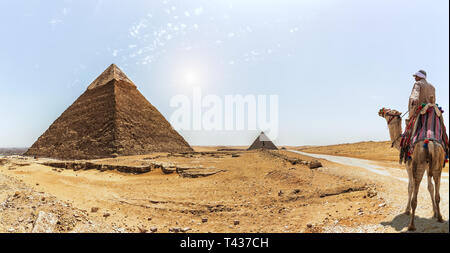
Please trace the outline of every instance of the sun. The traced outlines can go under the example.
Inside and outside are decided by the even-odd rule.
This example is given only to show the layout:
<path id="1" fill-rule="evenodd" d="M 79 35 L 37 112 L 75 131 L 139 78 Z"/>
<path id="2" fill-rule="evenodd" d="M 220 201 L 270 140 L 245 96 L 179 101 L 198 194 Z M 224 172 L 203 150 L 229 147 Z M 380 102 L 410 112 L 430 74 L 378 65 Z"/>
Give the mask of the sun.
<path id="1" fill-rule="evenodd" d="M 190 69 L 191 70 L 186 70 L 183 75 L 183 80 L 185 84 L 191 86 L 195 85 L 199 85 L 200 83 L 200 77 L 197 71 Z"/>
<path id="2" fill-rule="evenodd" d="M 184 80 L 187 85 L 198 85 L 199 81 L 199 79 L 198 75 L 195 71 L 191 70 L 189 70 L 185 72 L 184 76 Z"/>

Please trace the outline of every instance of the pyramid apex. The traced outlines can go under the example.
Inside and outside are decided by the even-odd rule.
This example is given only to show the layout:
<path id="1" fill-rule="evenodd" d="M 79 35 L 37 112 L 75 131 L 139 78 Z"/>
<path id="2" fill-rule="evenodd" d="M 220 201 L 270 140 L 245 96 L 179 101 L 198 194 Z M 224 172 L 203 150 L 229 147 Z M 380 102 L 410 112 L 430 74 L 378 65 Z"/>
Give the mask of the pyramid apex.
<path id="1" fill-rule="evenodd" d="M 93 89 L 106 84 L 112 80 L 123 81 L 125 81 L 129 83 L 133 86 L 135 87 L 136 86 L 123 72 L 116 64 L 113 63 L 99 76 L 88 86 L 88 90 Z"/>

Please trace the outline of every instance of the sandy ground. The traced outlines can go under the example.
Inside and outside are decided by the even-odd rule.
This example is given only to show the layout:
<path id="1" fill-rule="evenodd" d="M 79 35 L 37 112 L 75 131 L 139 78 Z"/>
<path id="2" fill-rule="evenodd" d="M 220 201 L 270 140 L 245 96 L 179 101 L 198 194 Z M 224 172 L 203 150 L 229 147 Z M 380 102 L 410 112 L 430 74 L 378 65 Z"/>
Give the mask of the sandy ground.
<path id="1" fill-rule="evenodd" d="M 384 200 L 376 196 L 376 187 L 360 180 L 329 174 L 320 169 L 312 170 L 304 165 L 292 165 L 283 159 L 266 152 L 254 151 L 250 152 L 242 151 L 239 157 L 233 157 L 228 153 L 218 152 L 214 155 L 209 154 L 192 157 L 166 157 L 164 153 L 150 156 L 125 157 L 103 161 L 118 164 L 130 164 L 151 161 L 168 162 L 188 166 L 216 167 L 227 171 L 203 178 L 184 178 L 176 174 L 165 174 L 158 170 L 138 175 L 126 174 L 113 171 L 100 172 L 95 170 L 79 171 L 68 170 L 56 171 L 50 167 L 38 164 L 40 161 L 11 158 L 0 168 L 0 183 L 3 188 L 0 203 L 5 203 L 1 212 L 0 232 L 30 232 L 34 226 L 30 223 L 28 227 L 23 225 L 23 220 L 34 220 L 30 205 L 35 205 L 13 197 L 16 192 L 27 196 L 42 193 L 65 205 L 55 207 L 60 214 L 70 214 L 77 211 L 84 213 L 83 217 L 94 223 L 102 222 L 98 232 L 108 227 L 113 228 L 107 232 L 140 232 L 156 228 L 158 232 L 168 232 L 174 228 L 184 228 L 190 232 L 323 232 L 324 227 L 344 221 L 351 220 L 358 224 L 380 223 L 389 211 L 389 207 L 383 206 Z M 41 203 L 32 210 L 35 214 L 42 210 L 53 212 L 46 203 Z M 61 228 L 58 232 L 72 231 L 80 221 L 74 220 L 74 224 Z M 98 212 L 90 212 L 93 207 L 98 208 Z M 21 205 L 22 209 L 10 208 Z"/>
<path id="2" fill-rule="evenodd" d="M 384 163 L 356 158 L 349 158 L 341 156 L 336 156 L 320 154 L 311 154 L 292 150 L 291 152 L 299 153 L 317 158 L 324 164 L 329 173 L 342 175 L 353 176 L 365 181 L 370 181 L 383 186 L 377 193 L 386 200 L 386 204 L 392 208 L 390 214 L 386 217 L 386 221 L 365 228 L 364 232 L 407 232 L 406 227 L 409 221 L 410 216 L 402 214 L 405 209 L 407 201 L 407 184 L 408 180 L 406 172 L 403 166 L 388 166 Z M 440 207 L 445 223 L 438 223 L 435 219 L 431 218 L 433 212 L 432 210 L 431 199 L 427 187 L 426 177 L 422 181 L 418 197 L 418 206 L 416 210 L 416 222 L 417 232 L 440 232 L 449 233 L 449 224 L 448 220 L 449 214 L 449 176 L 448 172 L 443 172 L 442 175 L 440 191 L 441 200 Z M 333 231 L 353 232 L 355 228 L 337 226 L 339 227 L 329 228 Z"/>
<path id="3" fill-rule="evenodd" d="M 318 159 L 286 150 L 270 152 L 250 151 L 217 152 L 217 147 L 195 147 L 196 151 L 209 152 L 190 155 L 169 156 L 165 154 L 157 154 L 100 160 L 96 162 L 120 165 L 136 165 L 155 162 L 187 167 L 197 167 L 214 168 L 223 171 L 212 176 L 195 178 L 185 178 L 176 173 L 165 174 L 159 169 L 137 175 L 113 171 L 81 170 L 58 170 L 41 164 L 45 159 L 26 159 L 19 157 L 9 157 L 0 162 L 0 232 L 32 232 L 42 214 L 52 214 L 57 221 L 53 232 L 148 232 L 153 231 L 166 233 L 171 231 L 244 233 L 261 232 L 285 233 L 310 232 L 405 232 L 409 217 L 401 215 L 406 203 L 406 183 L 398 178 L 407 176 L 405 171 L 394 167 L 386 168 L 381 164 L 379 169 L 388 171 L 390 175 L 381 175 L 354 165 L 346 165 L 319 158 L 324 167 L 313 170 L 302 164 L 293 165 L 283 157 L 300 159 L 309 161 Z M 448 174 L 446 183 L 441 186 L 441 207 L 446 223 L 441 224 L 431 218 L 431 203 L 427 190 L 421 188 L 416 226 L 419 232 L 448 232 Z"/>

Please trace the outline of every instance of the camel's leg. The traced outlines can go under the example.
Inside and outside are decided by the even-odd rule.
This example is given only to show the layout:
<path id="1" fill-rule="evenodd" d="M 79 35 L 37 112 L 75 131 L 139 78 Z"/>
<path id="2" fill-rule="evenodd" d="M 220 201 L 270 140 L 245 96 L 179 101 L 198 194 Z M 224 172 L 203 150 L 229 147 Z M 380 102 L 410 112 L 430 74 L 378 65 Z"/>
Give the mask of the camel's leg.
<path id="1" fill-rule="evenodd" d="M 439 222 L 443 222 L 442 215 L 441 215 L 439 206 L 440 200 L 440 192 L 439 194 L 440 189 L 441 171 L 436 171 L 438 172 L 433 172 L 433 176 L 435 184 L 435 194 L 436 212 L 436 216 L 435 216 Z"/>
<path id="2" fill-rule="evenodd" d="M 417 205 L 417 198 L 419 190 L 423 175 L 425 171 L 423 167 L 424 166 L 418 166 L 417 162 L 413 162 L 412 168 L 413 176 L 413 194 L 411 202 L 412 212 L 411 218 L 410 219 L 410 223 L 408 227 L 408 230 L 412 231 L 416 230 L 414 222 L 415 212 Z"/>
<path id="3" fill-rule="evenodd" d="M 407 169 L 408 179 L 408 200 L 406 209 L 404 213 L 404 214 L 409 215 L 410 215 L 411 207 L 411 201 L 413 190 L 413 186 L 414 180 L 412 174 L 412 169 L 410 166 L 406 165 Z"/>
<path id="4" fill-rule="evenodd" d="M 427 175 L 428 183 L 428 190 L 430 194 L 432 202 L 433 210 L 433 217 L 436 217 L 437 219 L 437 213 L 436 206 L 435 195 L 434 188 L 432 180 L 433 176 L 430 171 L 429 173 L 428 171 Z"/>

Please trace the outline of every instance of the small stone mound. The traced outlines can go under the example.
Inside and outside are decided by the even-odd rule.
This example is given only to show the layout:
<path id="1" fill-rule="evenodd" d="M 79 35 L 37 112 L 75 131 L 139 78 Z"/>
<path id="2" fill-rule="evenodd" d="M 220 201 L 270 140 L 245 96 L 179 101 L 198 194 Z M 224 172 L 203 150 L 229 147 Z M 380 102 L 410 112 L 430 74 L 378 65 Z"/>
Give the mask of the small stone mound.
<path id="1" fill-rule="evenodd" d="M 311 169 L 322 167 L 322 164 L 318 161 L 316 160 L 312 161 L 308 161 L 296 158 L 292 158 L 286 155 L 278 153 L 279 152 L 265 151 L 269 154 L 275 157 L 281 158 L 282 159 L 290 163 L 292 164 L 290 165 L 298 165 L 296 164 L 306 165 Z"/>
<path id="2" fill-rule="evenodd" d="M 310 169 L 314 169 L 322 167 L 322 164 L 318 161 L 313 161 L 309 163 L 308 166 Z"/>
<path id="3" fill-rule="evenodd" d="M 271 178 L 269 179 L 283 181 L 290 184 L 301 184 L 306 182 L 300 178 L 293 173 L 289 171 L 273 170 L 266 174 L 265 178 Z"/>
<path id="4" fill-rule="evenodd" d="M 0 158 L 0 166 L 5 165 L 8 161 L 8 160 L 4 158 Z"/>
<path id="5" fill-rule="evenodd" d="M 192 178 L 205 177 L 217 174 L 218 173 L 226 171 L 224 170 L 217 169 L 214 167 L 207 168 L 197 167 L 192 168 L 188 167 L 178 167 L 177 166 L 176 171 L 181 177 L 188 178 Z"/>

